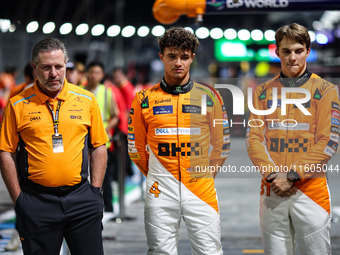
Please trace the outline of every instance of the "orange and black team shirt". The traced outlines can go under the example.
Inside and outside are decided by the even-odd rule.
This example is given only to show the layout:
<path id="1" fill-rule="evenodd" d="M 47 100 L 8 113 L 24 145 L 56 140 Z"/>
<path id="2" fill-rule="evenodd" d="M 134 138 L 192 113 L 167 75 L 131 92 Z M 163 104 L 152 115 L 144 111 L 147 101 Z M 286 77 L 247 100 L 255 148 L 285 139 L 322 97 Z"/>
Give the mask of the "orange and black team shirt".
<path id="1" fill-rule="evenodd" d="M 17 163 L 19 179 L 28 179 L 34 182 L 47 187 L 72 186 L 79 183 L 82 180 L 88 177 L 88 161 L 89 149 L 98 147 L 106 143 L 108 138 L 103 125 L 99 108 L 95 96 L 91 93 L 79 87 L 69 83 L 65 79 L 63 89 L 56 99 L 51 99 L 42 92 L 36 82 L 33 87 L 27 89 L 11 99 L 6 108 L 0 134 L 1 143 L 0 150 L 6 151 L 12 153 L 17 153 Z M 52 114 L 46 102 L 49 102 L 54 112 L 56 112 L 58 101 L 61 101 L 59 116 L 58 132 L 62 137 L 64 151 L 60 153 L 53 153 L 52 137 L 55 133 Z"/>

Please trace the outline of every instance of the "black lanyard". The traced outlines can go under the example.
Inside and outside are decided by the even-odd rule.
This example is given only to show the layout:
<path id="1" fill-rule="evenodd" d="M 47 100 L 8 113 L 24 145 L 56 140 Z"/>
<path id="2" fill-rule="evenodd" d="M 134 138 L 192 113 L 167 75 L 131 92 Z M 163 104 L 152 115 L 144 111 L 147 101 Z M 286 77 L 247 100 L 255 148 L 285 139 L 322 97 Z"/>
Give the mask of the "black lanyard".
<path id="1" fill-rule="evenodd" d="M 59 119 L 59 113 L 61 104 L 61 100 L 58 100 L 58 104 L 57 107 L 56 112 L 55 114 L 49 102 L 47 100 L 46 103 L 52 114 L 53 120 L 54 129 L 55 133 L 55 136 L 59 136 L 58 129 L 59 122 L 58 117 Z"/>

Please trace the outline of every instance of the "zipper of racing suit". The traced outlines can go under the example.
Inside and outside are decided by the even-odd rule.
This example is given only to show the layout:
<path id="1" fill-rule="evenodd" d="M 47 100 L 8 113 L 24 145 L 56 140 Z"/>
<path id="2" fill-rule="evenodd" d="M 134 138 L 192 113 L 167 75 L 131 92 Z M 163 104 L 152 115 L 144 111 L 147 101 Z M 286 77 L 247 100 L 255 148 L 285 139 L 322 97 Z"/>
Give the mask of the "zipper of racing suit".
<path id="1" fill-rule="evenodd" d="M 312 74 L 307 68 L 305 71 L 300 77 L 296 78 L 290 79 L 285 76 L 284 76 L 282 72 L 280 74 L 280 80 L 282 87 L 300 87 L 307 82 L 310 78 Z M 293 113 L 293 118 L 294 116 L 296 111 L 294 109 L 293 105 L 288 104 L 286 114 L 287 118 L 289 118 L 290 109 L 292 109 Z M 288 158 L 289 154 L 288 152 L 288 148 L 284 148 L 287 149 L 285 157 L 285 165 L 284 163 L 285 167 L 288 161 L 289 162 L 287 158 Z M 288 140 L 284 142 L 286 143 L 290 142 L 289 141 L 289 136 L 288 138 L 289 131 L 288 133 L 289 129 L 287 126 L 286 130 L 286 134 L 285 136 Z M 291 99 L 291 93 L 290 92 L 287 99 Z M 290 161 L 292 165 L 293 162 L 293 154 Z M 282 101 L 281 103 L 281 109 L 282 107 Z"/>
<path id="2" fill-rule="evenodd" d="M 178 155 L 178 159 L 179 173 L 178 172 L 179 180 L 179 187 L 180 201 L 182 201 L 182 192 L 181 186 L 182 188 L 181 173 L 181 154 L 179 151 Z M 182 94 L 177 94 L 179 95 L 173 95 L 177 97 L 177 124 L 176 122 L 177 129 L 181 128 L 179 126 L 180 120 L 179 122 L 180 114 L 180 98 Z M 177 146 L 180 147 L 180 142 L 179 129 L 177 132 Z"/>
<path id="3" fill-rule="evenodd" d="M 286 152 L 285 150 L 285 161 L 283 166 L 286 166 L 287 164 L 287 162 L 289 162 L 288 158 L 289 154 L 288 152 L 288 148 L 285 148 Z M 289 140 L 289 136 L 288 138 L 289 133 L 288 130 L 289 132 L 289 127 L 287 127 L 285 131 L 285 135 L 286 139 L 285 138 L 285 143 L 288 144 Z M 290 108 L 291 105 L 289 103 L 286 107 L 286 114 L 287 118 L 289 118 Z M 289 99 L 291 99 L 291 93 L 289 93 L 288 98 Z M 282 106 L 282 101 L 281 102 L 281 108 Z M 282 99 L 282 97 L 280 98 Z"/>
<path id="4" fill-rule="evenodd" d="M 177 127 L 178 130 L 177 135 L 177 141 L 178 143 L 177 145 L 180 149 L 180 136 L 179 132 L 180 114 L 182 111 L 182 97 L 187 94 L 191 90 L 193 86 L 193 82 L 189 79 L 187 83 L 183 85 L 170 86 L 165 82 L 164 77 L 161 82 L 161 87 L 163 91 L 172 95 L 172 99 L 173 98 L 177 96 L 177 105 L 174 105 L 174 107 L 177 107 L 177 117 L 176 115 Z M 181 178 L 181 163 L 180 165 L 181 154 L 179 150 L 178 152 L 179 174 L 178 176 L 180 184 L 179 191 L 181 195 L 181 187 L 182 183 Z M 181 127 L 184 128 L 184 126 Z M 177 150 L 176 153 L 177 155 Z M 184 161 L 185 163 L 185 158 Z"/>

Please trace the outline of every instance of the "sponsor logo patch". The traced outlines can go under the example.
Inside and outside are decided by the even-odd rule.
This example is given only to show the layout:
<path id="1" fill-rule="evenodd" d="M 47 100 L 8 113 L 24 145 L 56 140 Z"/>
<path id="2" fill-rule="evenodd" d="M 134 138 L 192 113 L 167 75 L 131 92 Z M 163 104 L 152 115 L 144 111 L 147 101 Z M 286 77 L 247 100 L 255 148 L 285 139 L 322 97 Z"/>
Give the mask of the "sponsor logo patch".
<path id="1" fill-rule="evenodd" d="M 337 126 L 339 126 L 340 124 L 340 123 L 339 119 L 335 118 L 331 118 L 331 124 Z"/>
<path id="2" fill-rule="evenodd" d="M 271 142 L 270 146 L 269 151 L 278 152 L 287 152 L 292 153 L 307 152 L 309 143 L 308 144 L 308 139 L 304 138 L 294 138 L 296 139 L 291 138 L 287 139 L 283 138 L 270 138 L 270 142 Z"/>
<path id="3" fill-rule="evenodd" d="M 222 157 L 228 157 L 230 153 L 230 151 L 222 151 L 221 156 Z"/>
<path id="4" fill-rule="evenodd" d="M 78 95 L 75 99 L 75 101 L 81 102 L 82 103 L 83 102 L 79 96 Z"/>
<path id="5" fill-rule="evenodd" d="M 227 144 L 223 144 L 222 149 L 222 150 L 226 150 L 230 149 L 230 143 L 225 143 Z"/>
<path id="6" fill-rule="evenodd" d="M 339 134 L 339 127 L 335 126 L 331 126 L 330 132 L 332 132 L 338 134 Z"/>
<path id="7" fill-rule="evenodd" d="M 169 106 L 157 106 L 153 107 L 153 115 L 165 114 L 169 114 L 173 113 L 173 106 L 171 105 L 167 105 Z"/>
<path id="8" fill-rule="evenodd" d="M 223 128 L 223 135 L 227 135 L 231 133 L 230 132 L 229 128 L 225 128 L 224 130 Z"/>
<path id="9" fill-rule="evenodd" d="M 132 115 L 134 115 L 134 108 L 131 108 L 129 113 Z"/>
<path id="10" fill-rule="evenodd" d="M 130 126 L 128 126 L 128 132 L 129 132 L 133 133 L 134 131 L 134 127 Z"/>
<path id="11" fill-rule="evenodd" d="M 200 135 L 201 133 L 201 128 L 156 128 L 155 131 L 155 135 Z"/>
<path id="12" fill-rule="evenodd" d="M 314 94 L 313 98 L 318 99 L 316 100 L 320 100 L 322 96 L 318 88 L 317 88 Z"/>
<path id="13" fill-rule="evenodd" d="M 266 89 L 260 94 L 259 99 L 260 100 L 266 99 Z"/>
<path id="14" fill-rule="evenodd" d="M 323 93 L 331 84 L 329 82 L 325 81 L 324 81 L 321 87 L 320 91 Z"/>
<path id="15" fill-rule="evenodd" d="M 328 146 L 334 150 L 336 151 L 338 146 L 338 143 L 331 140 L 330 139 L 327 145 Z"/>
<path id="16" fill-rule="evenodd" d="M 194 168 L 192 167 L 188 168 L 187 167 L 187 172 L 194 172 Z"/>
<path id="17" fill-rule="evenodd" d="M 230 136 L 228 135 L 226 136 L 224 136 L 223 139 L 223 143 L 229 143 L 230 141 Z"/>
<path id="18" fill-rule="evenodd" d="M 158 155 L 161 156 L 179 156 L 177 155 L 184 156 L 200 156 L 202 152 L 202 148 L 198 142 L 194 142 L 190 143 L 191 142 L 187 143 L 181 143 L 177 145 L 176 143 L 159 143 L 158 146 Z"/>
<path id="19" fill-rule="evenodd" d="M 171 98 L 165 98 L 167 99 L 155 100 L 155 104 L 168 103 L 172 102 L 171 101 Z"/>
<path id="20" fill-rule="evenodd" d="M 130 158 L 133 159 L 140 159 L 140 155 L 138 154 L 129 154 Z"/>
<path id="21" fill-rule="evenodd" d="M 331 140 L 335 142 L 339 142 L 339 134 L 330 133 L 330 140 Z"/>
<path id="22" fill-rule="evenodd" d="M 226 121 L 223 121 L 223 126 L 224 128 L 228 128 L 229 127 L 229 123 L 228 120 L 224 120 Z"/>
<path id="23" fill-rule="evenodd" d="M 340 108 L 338 103 L 336 102 L 332 102 L 332 108 L 337 110 L 340 111 Z"/>
<path id="24" fill-rule="evenodd" d="M 272 107 L 273 101 L 274 100 L 267 100 L 267 107 L 268 109 Z M 281 99 L 278 99 L 277 102 L 277 107 L 281 108 Z"/>
<path id="25" fill-rule="evenodd" d="M 130 141 L 129 139 L 128 144 L 128 146 L 133 147 L 135 147 L 135 141 Z"/>
<path id="26" fill-rule="evenodd" d="M 134 134 L 130 134 L 130 132 L 127 136 L 128 139 L 131 140 L 135 140 L 135 135 Z"/>
<path id="27" fill-rule="evenodd" d="M 82 116 L 80 115 L 70 115 L 71 120 L 72 119 L 75 119 L 82 120 Z"/>
<path id="28" fill-rule="evenodd" d="M 286 123 L 285 125 L 281 125 L 283 124 L 279 122 L 269 123 L 268 128 L 271 130 L 301 130 L 308 131 L 310 126 L 310 124 L 308 123 Z"/>
<path id="29" fill-rule="evenodd" d="M 326 147 L 324 151 L 324 153 L 325 153 L 330 156 L 331 156 L 331 157 L 335 155 L 336 151 L 331 148 L 327 146 Z"/>
<path id="30" fill-rule="evenodd" d="M 212 107 L 214 104 L 213 100 L 209 97 L 207 97 L 207 107 Z"/>
<path id="31" fill-rule="evenodd" d="M 340 112 L 336 110 L 331 110 L 331 116 L 333 117 L 340 118 Z"/>
<path id="32" fill-rule="evenodd" d="M 149 108 L 149 105 L 148 96 L 142 101 L 141 105 L 142 109 Z"/>
<path id="33" fill-rule="evenodd" d="M 195 113 L 200 114 L 201 112 L 201 106 L 193 105 L 182 105 L 182 112 L 185 113 Z"/>
<path id="34" fill-rule="evenodd" d="M 84 110 L 82 109 L 70 109 L 67 111 L 74 112 L 80 112 Z"/>
<path id="35" fill-rule="evenodd" d="M 41 121 L 41 117 L 39 116 L 33 116 L 35 117 L 31 117 L 28 119 L 32 122 L 37 122 Z"/>
<path id="36" fill-rule="evenodd" d="M 128 147 L 128 152 L 131 153 L 138 153 L 138 151 L 136 147 Z"/>

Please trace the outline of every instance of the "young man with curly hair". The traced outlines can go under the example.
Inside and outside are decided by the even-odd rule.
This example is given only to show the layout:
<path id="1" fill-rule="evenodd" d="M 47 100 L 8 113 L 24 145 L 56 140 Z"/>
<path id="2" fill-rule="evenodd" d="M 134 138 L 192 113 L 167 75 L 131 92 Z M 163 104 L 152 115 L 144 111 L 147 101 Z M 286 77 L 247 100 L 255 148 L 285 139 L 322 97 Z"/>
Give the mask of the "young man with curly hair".
<path id="1" fill-rule="evenodd" d="M 175 27 L 168 30 L 158 39 L 160 50 L 159 57 L 164 65 L 164 77 L 161 82 L 151 88 L 138 92 L 132 104 L 129 120 L 128 148 L 130 157 L 146 177 L 145 226 L 149 250 L 147 254 L 177 254 L 177 243 L 181 217 L 185 221 L 193 254 L 223 254 L 221 243 L 220 218 L 218 203 L 214 182 L 216 171 L 209 171 L 205 169 L 215 169 L 222 165 L 229 153 L 230 147 L 227 117 L 221 96 L 212 87 L 194 82 L 190 79 L 189 70 L 194 58 L 199 42 L 195 35 L 183 28 Z M 225 119 L 224 125 L 213 125 L 215 119 Z M 213 146 L 209 154 L 209 144 Z"/>

